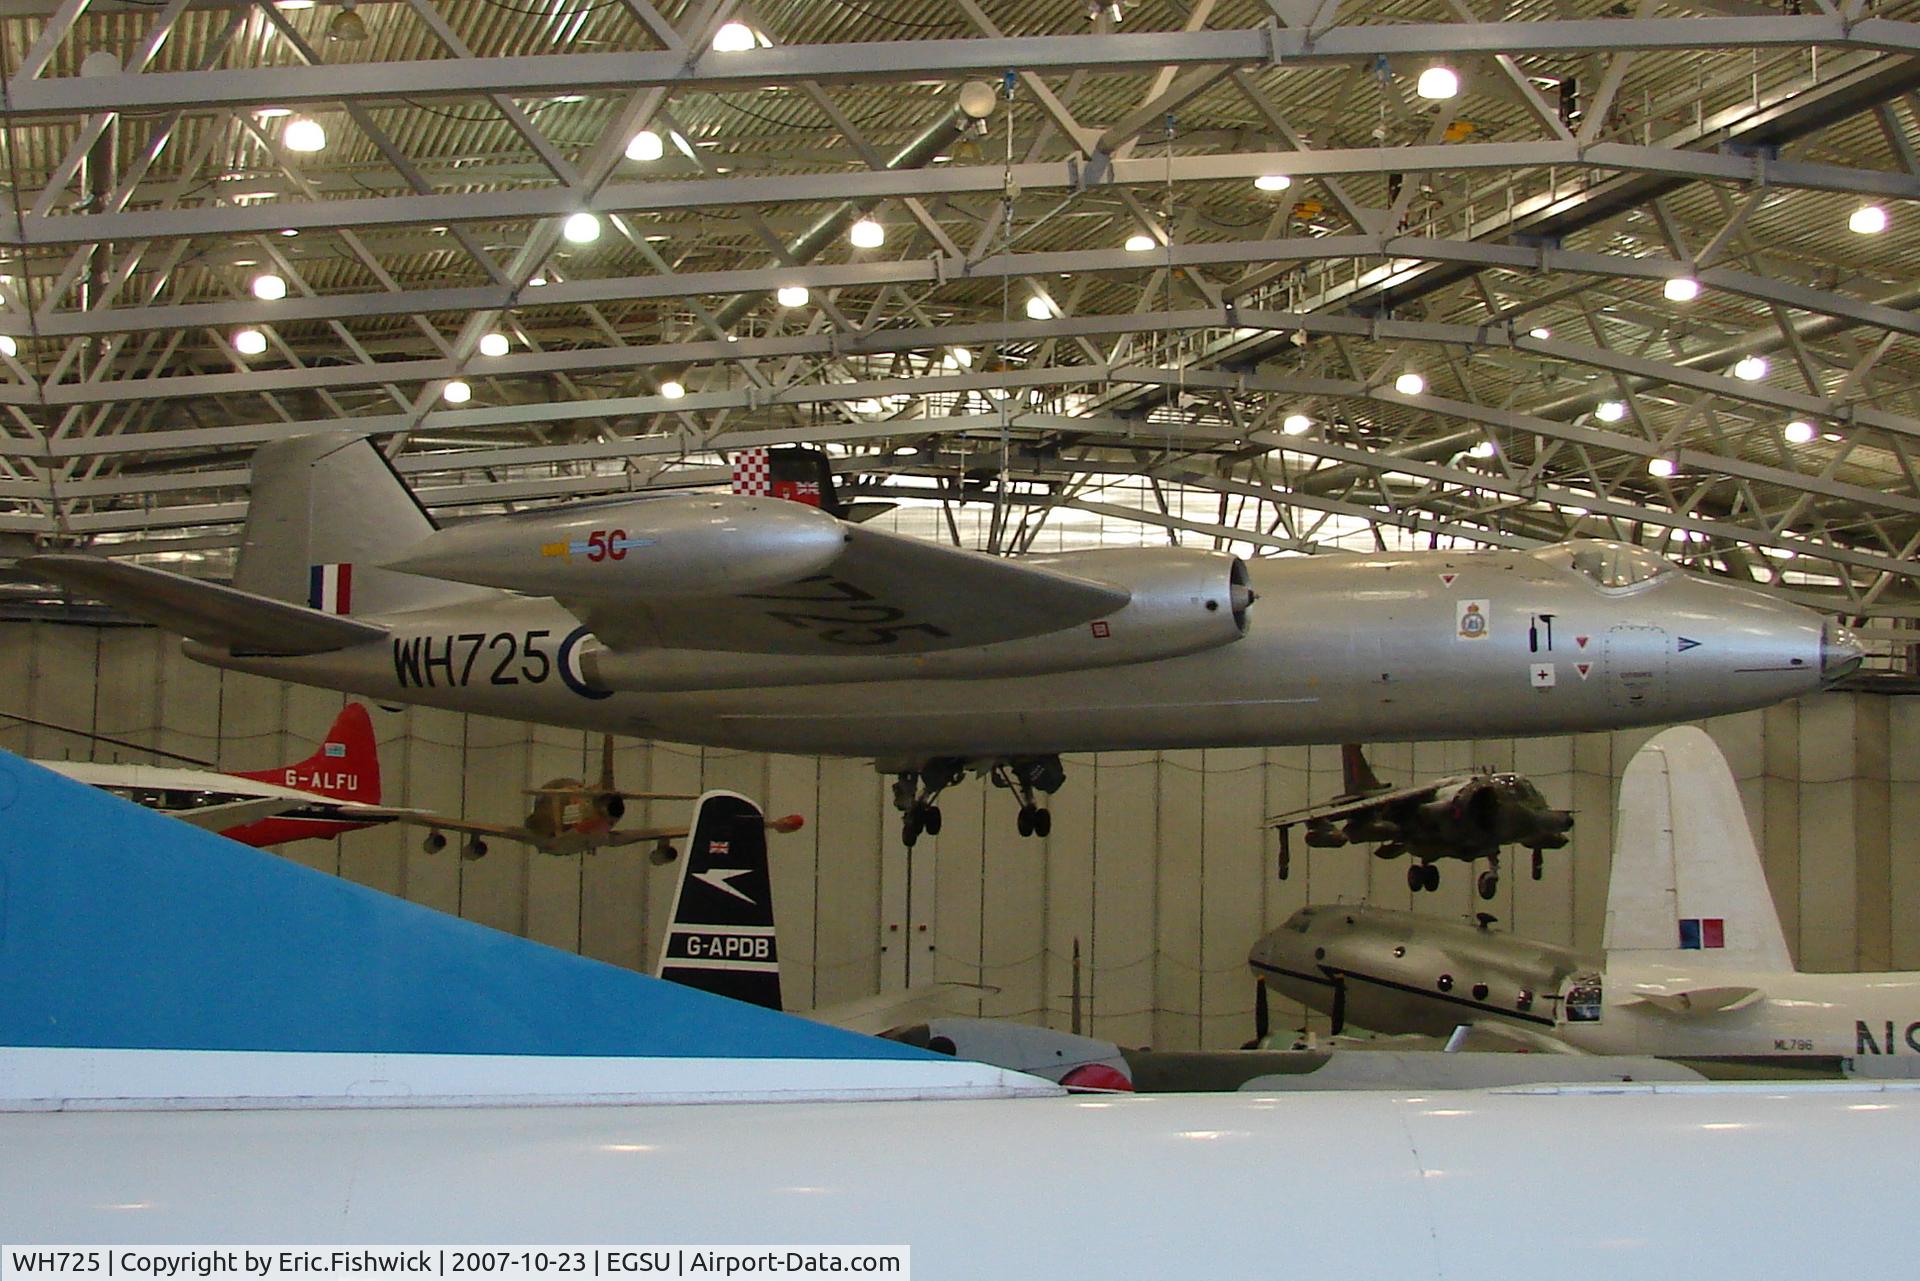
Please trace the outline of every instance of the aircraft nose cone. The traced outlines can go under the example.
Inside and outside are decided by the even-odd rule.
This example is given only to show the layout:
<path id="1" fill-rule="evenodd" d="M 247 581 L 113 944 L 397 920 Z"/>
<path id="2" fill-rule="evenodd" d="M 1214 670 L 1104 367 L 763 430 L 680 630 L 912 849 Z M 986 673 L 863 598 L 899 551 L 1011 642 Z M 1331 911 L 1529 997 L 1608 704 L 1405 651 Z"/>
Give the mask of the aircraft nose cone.
<path id="1" fill-rule="evenodd" d="M 1821 672 L 1823 683 L 1831 683 L 1853 673 L 1861 665 L 1864 655 L 1863 646 L 1855 634 L 1832 618 L 1824 621 L 1821 640 Z"/>

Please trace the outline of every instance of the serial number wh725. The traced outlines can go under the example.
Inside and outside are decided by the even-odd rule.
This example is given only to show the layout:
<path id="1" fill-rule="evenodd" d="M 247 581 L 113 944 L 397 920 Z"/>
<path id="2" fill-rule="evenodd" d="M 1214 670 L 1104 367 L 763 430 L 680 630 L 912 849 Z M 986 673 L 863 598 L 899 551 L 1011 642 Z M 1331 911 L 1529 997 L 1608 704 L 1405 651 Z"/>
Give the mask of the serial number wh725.
<path id="1" fill-rule="evenodd" d="M 545 683 L 553 674 L 555 665 L 546 642 L 553 633 L 543 628 L 520 633 L 502 632 L 395 638 L 392 643 L 396 678 L 401 688 L 465 687 L 476 683 L 503 686 Z"/>

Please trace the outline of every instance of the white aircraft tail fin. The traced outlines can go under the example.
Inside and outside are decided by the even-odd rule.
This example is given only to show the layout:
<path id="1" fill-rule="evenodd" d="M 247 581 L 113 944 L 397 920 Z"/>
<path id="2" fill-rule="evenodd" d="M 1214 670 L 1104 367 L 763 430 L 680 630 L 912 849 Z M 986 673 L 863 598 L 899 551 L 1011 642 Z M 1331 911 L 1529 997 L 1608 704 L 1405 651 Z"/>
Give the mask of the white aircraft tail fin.
<path id="1" fill-rule="evenodd" d="M 1736 785 L 1723 756 L 1705 731 L 1681 725 L 1656 735 L 1632 759 L 1621 782 L 1604 941 L 1610 963 L 1618 959 L 1660 961 L 1690 968 L 1791 972 L 1793 966 Z"/>
<path id="2" fill-rule="evenodd" d="M 370 615 L 497 597 L 498 591 L 376 568 L 434 531 L 434 523 L 391 465 L 366 434 L 331 432 L 273 441 L 258 448 L 253 459 L 252 497 L 234 576 L 235 588 L 339 615 Z"/>

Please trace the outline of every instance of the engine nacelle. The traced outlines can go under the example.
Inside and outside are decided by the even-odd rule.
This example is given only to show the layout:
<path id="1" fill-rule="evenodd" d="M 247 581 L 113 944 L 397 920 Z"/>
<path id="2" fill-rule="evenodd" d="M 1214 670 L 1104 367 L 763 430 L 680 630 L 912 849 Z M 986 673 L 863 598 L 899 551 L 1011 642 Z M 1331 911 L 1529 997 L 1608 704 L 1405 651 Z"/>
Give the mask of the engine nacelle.
<path id="1" fill-rule="evenodd" d="M 958 679 L 1029 675 L 1114 666 L 1177 657 L 1228 644 L 1246 634 L 1252 595 L 1244 562 L 1229 554 L 1181 548 L 1103 549 L 1032 558 L 1034 563 L 1069 574 L 1112 584 L 1130 591 L 1129 602 L 1106 618 L 1016 641 L 912 655 L 774 655 L 697 650 L 581 648 L 581 671 L 598 688 L 654 692 L 885 680 Z"/>
<path id="2" fill-rule="evenodd" d="M 815 508 L 782 500 L 733 496 L 667 495 L 480 520 L 435 532 L 382 568 L 531 594 L 571 597 L 660 597 L 733 595 L 769 589 L 821 572 L 843 553 L 846 535 L 838 519 Z"/>

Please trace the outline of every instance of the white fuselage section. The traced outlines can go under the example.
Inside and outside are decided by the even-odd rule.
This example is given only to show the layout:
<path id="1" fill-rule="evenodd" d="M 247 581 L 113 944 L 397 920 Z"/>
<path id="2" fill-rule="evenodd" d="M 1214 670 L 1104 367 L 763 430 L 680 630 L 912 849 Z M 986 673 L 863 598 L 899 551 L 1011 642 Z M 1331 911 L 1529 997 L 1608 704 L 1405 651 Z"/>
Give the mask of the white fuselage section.
<path id="1" fill-rule="evenodd" d="M 1246 636 L 1202 652 L 1138 663 L 1016 677 L 880 680 L 653 693 L 617 693 L 591 686 L 580 661 L 596 643 L 575 617 L 548 598 L 514 597 L 380 618 L 394 629 L 389 641 L 303 658 L 238 657 L 196 644 L 188 652 L 208 662 L 401 703 L 419 703 L 539 722 L 733 748 L 910 759 L 930 757 L 1546 734 L 1671 722 L 1767 705 L 1818 688 L 1822 674 L 1822 625 L 1816 614 L 1757 592 L 1672 572 L 1625 588 L 1607 589 L 1588 576 L 1534 554 L 1484 552 L 1271 559 L 1250 565 L 1255 592 Z"/>

